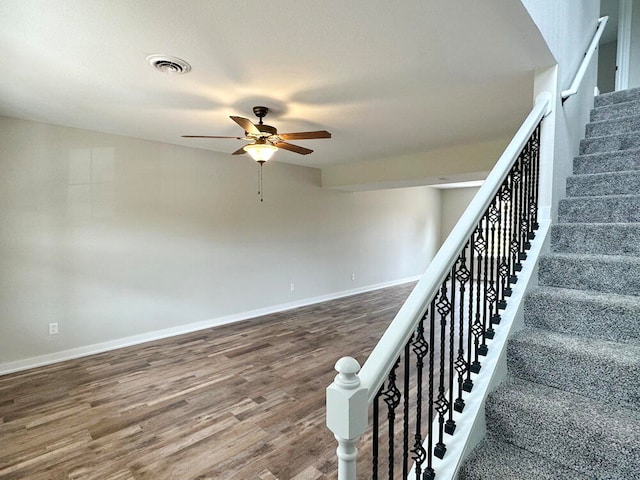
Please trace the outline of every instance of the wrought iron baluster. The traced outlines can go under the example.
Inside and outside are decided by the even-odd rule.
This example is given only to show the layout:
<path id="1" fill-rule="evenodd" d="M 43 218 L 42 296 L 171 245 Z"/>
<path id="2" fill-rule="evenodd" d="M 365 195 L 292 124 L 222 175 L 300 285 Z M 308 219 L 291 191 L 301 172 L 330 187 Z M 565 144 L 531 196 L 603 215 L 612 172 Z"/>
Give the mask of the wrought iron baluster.
<path id="1" fill-rule="evenodd" d="M 404 351 L 404 380 L 403 385 L 404 393 L 403 416 L 403 461 L 402 478 L 406 479 L 408 475 L 409 443 L 409 396 L 410 392 L 411 346 L 414 336 L 412 335 L 407 343 L 406 343 Z"/>
<path id="2" fill-rule="evenodd" d="M 517 282 L 517 278 L 516 273 L 521 270 L 522 267 L 519 260 L 519 251 L 520 207 L 520 200 L 521 170 L 519 158 L 514 166 L 512 170 L 512 193 L 511 208 L 512 212 L 511 227 L 511 242 L 510 246 L 511 262 L 510 283 L 513 284 Z"/>
<path id="3" fill-rule="evenodd" d="M 497 283 L 497 268 L 495 267 L 497 255 L 496 234 L 496 224 L 499 224 L 500 218 L 500 213 L 497 207 L 498 198 L 496 196 L 491 203 L 487 213 L 488 227 L 490 227 L 489 238 L 489 242 L 490 248 L 486 257 L 490 257 L 489 266 L 489 279 L 485 296 L 488 303 L 489 327 L 485 333 L 486 337 L 490 339 L 494 338 L 494 324 L 499 324 L 501 319 L 496 305 L 497 295 L 496 287 Z"/>
<path id="4" fill-rule="evenodd" d="M 384 383 L 378 392 L 375 397 L 373 403 L 373 415 L 372 438 L 372 480 L 378 480 L 378 470 L 379 448 L 379 400 L 381 393 L 384 388 Z"/>
<path id="5" fill-rule="evenodd" d="M 533 135 L 534 142 L 533 175 L 533 179 L 534 187 L 533 185 L 532 216 L 533 220 L 532 229 L 535 232 L 539 227 L 537 219 L 538 209 L 539 187 L 540 150 L 540 145 L 541 123 L 539 123 Z"/>
<path id="6" fill-rule="evenodd" d="M 467 243 L 460 253 L 458 260 L 458 265 L 454 275 L 458 281 L 460 286 L 459 310 L 459 334 L 458 355 L 454 365 L 458 375 L 458 396 L 454 403 L 454 409 L 458 412 L 462 412 L 465 405 L 463 397 L 464 374 L 468 372 L 468 364 L 465 358 L 465 319 L 464 315 L 465 311 L 465 298 L 466 284 L 469 280 L 470 274 L 466 264 L 466 252 L 470 243 Z M 467 336 L 470 342 L 471 333 L 467 331 Z"/>
<path id="7" fill-rule="evenodd" d="M 388 375 L 388 383 L 387 387 L 382 393 L 383 399 L 387 406 L 388 432 L 388 463 L 389 479 L 393 478 L 394 469 L 395 439 L 395 411 L 400 402 L 401 395 L 396 383 L 396 372 L 400 359 L 398 358 Z"/>
<path id="8" fill-rule="evenodd" d="M 449 276 L 451 282 L 450 291 L 451 291 L 449 331 L 449 350 L 448 373 L 448 391 L 449 395 L 448 402 L 449 406 L 448 413 L 448 418 L 445 424 L 445 432 L 450 435 L 454 433 L 457 425 L 453 419 L 453 410 L 451 407 L 454 402 L 454 358 L 455 350 L 454 346 L 455 332 L 455 328 L 456 324 L 455 319 L 456 291 L 455 263 L 451 269 Z"/>
<path id="9" fill-rule="evenodd" d="M 447 295 L 448 291 L 447 287 L 448 277 L 442 283 L 436 306 L 440 319 L 440 330 L 439 334 L 440 338 L 439 346 L 440 360 L 438 393 L 435 405 L 438 416 L 439 427 L 438 432 L 438 441 L 433 454 L 442 459 L 446 451 L 446 447 L 444 443 L 444 432 L 445 416 L 448 412 L 449 406 L 445 393 L 445 369 L 446 347 L 447 317 L 451 309 L 451 305 Z"/>
<path id="10" fill-rule="evenodd" d="M 531 141 L 529 140 L 522 155 L 522 178 L 521 199 L 522 205 L 520 235 L 520 248 L 519 259 L 522 261 L 526 259 L 527 253 L 531 246 L 529 237 L 530 223 L 529 225 L 530 217 L 529 193 L 530 183 L 529 181 L 530 177 L 531 151 Z"/>
<path id="11" fill-rule="evenodd" d="M 500 264 L 498 269 L 500 281 L 500 299 L 497 306 L 501 309 L 506 309 L 506 298 L 510 296 L 511 292 L 509 280 L 510 268 L 509 245 L 510 233 L 511 229 L 510 225 L 511 215 L 510 203 L 511 199 L 510 182 L 509 176 L 504 181 L 499 192 L 501 217 L 503 221 L 499 223 L 500 232 L 499 236 L 500 240 L 499 244 L 500 248 Z"/>
<path id="12" fill-rule="evenodd" d="M 485 336 L 486 324 L 484 293 L 487 288 L 483 289 L 483 284 L 486 279 L 486 275 L 483 271 L 484 260 L 487 250 L 487 245 L 486 240 L 483 234 L 483 227 L 486 217 L 482 217 L 476 229 L 476 234 L 475 247 L 477 255 L 476 301 L 476 317 L 473 328 L 476 340 L 475 357 L 475 361 L 471 368 L 480 369 L 479 355 L 484 356 L 487 354 L 487 348 Z"/>
<path id="13" fill-rule="evenodd" d="M 422 427 L 422 393 L 423 375 L 424 359 L 429 350 L 429 345 L 424 336 L 424 325 L 425 317 L 424 315 L 418 326 L 415 337 L 411 347 L 416 357 L 416 430 L 412 452 L 415 465 L 416 478 L 420 478 L 424 461 L 429 457 L 428 465 L 431 465 L 431 449 L 425 450 L 423 446 Z M 432 479 L 435 475 L 432 468 L 431 470 Z"/>
<path id="14" fill-rule="evenodd" d="M 489 307 L 487 296 L 489 289 L 489 260 L 491 248 L 490 241 L 490 232 L 489 209 L 486 210 L 483 216 L 481 222 L 484 226 L 483 238 L 485 239 L 485 251 L 483 256 L 482 281 L 481 287 L 482 291 L 481 314 L 483 328 L 482 341 L 480 348 L 480 355 L 486 356 L 488 352 L 488 347 L 486 343 L 486 338 L 492 338 L 491 334 L 488 335 Z"/>
<path id="15" fill-rule="evenodd" d="M 429 351 L 429 375 L 428 418 L 429 416 L 428 427 L 427 448 L 429 452 L 427 459 L 427 466 L 423 475 L 423 479 L 433 480 L 435 477 L 435 472 L 432 463 L 433 441 L 433 433 L 434 396 L 434 353 L 435 317 L 435 299 L 433 299 L 429 308 L 429 344 L 431 347 Z"/>
<path id="16" fill-rule="evenodd" d="M 474 332 L 474 310 L 475 300 L 474 302 L 475 293 L 474 282 L 476 281 L 475 270 L 476 263 L 475 233 L 472 233 L 469 243 L 469 254 L 470 276 L 468 316 L 468 366 L 467 377 L 464 383 L 464 390 L 470 392 L 473 386 L 473 381 L 471 378 L 471 373 L 478 373 L 480 370 L 480 364 L 477 358 L 477 349 L 479 344 L 476 336 L 471 334 Z"/>

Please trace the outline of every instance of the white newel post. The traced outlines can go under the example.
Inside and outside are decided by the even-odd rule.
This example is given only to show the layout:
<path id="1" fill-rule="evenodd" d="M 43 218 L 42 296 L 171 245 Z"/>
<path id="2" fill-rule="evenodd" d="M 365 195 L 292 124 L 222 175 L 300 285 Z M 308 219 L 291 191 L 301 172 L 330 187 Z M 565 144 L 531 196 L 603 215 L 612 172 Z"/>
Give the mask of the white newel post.
<path id="1" fill-rule="evenodd" d="M 338 459 L 338 480 L 356 480 L 357 442 L 368 426 L 368 389 L 363 387 L 357 374 L 361 370 L 358 361 L 350 357 L 343 357 L 335 364 L 335 369 L 338 373 L 333 382 L 326 390 L 326 423 L 329 429 L 333 432 L 338 443 L 338 447 L 336 451 Z"/>

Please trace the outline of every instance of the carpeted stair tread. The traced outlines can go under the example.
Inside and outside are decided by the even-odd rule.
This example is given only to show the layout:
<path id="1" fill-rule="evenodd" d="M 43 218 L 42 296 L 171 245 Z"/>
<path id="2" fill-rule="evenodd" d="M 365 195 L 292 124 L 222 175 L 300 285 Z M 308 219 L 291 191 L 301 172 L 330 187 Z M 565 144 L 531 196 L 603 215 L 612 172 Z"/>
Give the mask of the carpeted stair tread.
<path id="1" fill-rule="evenodd" d="M 587 478 L 628 480 L 637 477 L 640 460 L 640 412 L 598 401 L 551 387 L 512 377 L 489 395 L 486 405 L 487 427 L 493 436 L 584 474 Z"/>
<path id="2" fill-rule="evenodd" d="M 525 324 L 530 327 L 545 329 L 554 332 L 577 335 L 588 338 L 599 339 L 624 343 L 640 343 L 640 298 L 636 296 L 624 295 L 545 286 L 539 286 L 530 292 L 525 300 L 524 311 Z"/>
<path id="3" fill-rule="evenodd" d="M 594 105 L 596 108 L 614 104 L 640 100 L 640 88 L 634 88 L 630 89 L 607 93 L 602 94 L 598 96 L 594 99 Z"/>
<path id="4" fill-rule="evenodd" d="M 629 255 L 640 256 L 640 223 L 559 223 L 551 226 L 550 234 L 551 244 L 551 251 L 555 253 L 575 253 L 621 255 Z"/>
<path id="5" fill-rule="evenodd" d="M 637 100 L 622 102 L 595 108 L 591 110 L 590 117 L 590 122 L 595 122 L 628 116 L 640 115 L 640 99 Z"/>
<path id="6" fill-rule="evenodd" d="M 573 173 L 577 175 L 621 171 L 640 170 L 640 149 L 631 149 L 627 150 L 589 154 L 582 155 L 574 158 L 573 165 Z"/>
<path id="7" fill-rule="evenodd" d="M 640 257 L 612 255 L 599 255 L 552 253 L 540 256 L 538 273 L 540 285 L 604 292 L 628 295 L 640 295 Z"/>
<path id="8" fill-rule="evenodd" d="M 586 125 L 585 131 L 586 133 L 586 138 L 600 137 L 610 135 L 629 133 L 633 133 L 637 134 L 640 129 L 640 115 L 630 115 L 605 120 L 592 122 Z"/>
<path id="9" fill-rule="evenodd" d="M 640 411 L 640 384 L 637 380 L 640 376 L 640 343 L 625 344 L 558 333 L 535 328 L 525 328 L 512 337 L 508 343 L 507 363 L 510 374 L 520 378 L 545 385 L 558 388 L 604 402 Z"/>
<path id="10" fill-rule="evenodd" d="M 533 478 L 540 480 L 585 480 L 585 475 L 574 470 L 569 469 L 558 463 L 551 461 L 511 444 L 502 442 L 498 439 L 488 435 L 465 462 L 458 475 L 458 480 L 529 480 Z"/>
<path id="11" fill-rule="evenodd" d="M 597 196 L 612 195 L 631 194 L 640 195 L 640 170 L 633 170 L 631 171 L 610 172 L 594 174 L 576 175 L 567 178 L 566 189 L 567 196 Z"/>
<path id="12" fill-rule="evenodd" d="M 636 132 L 631 133 L 627 133 L 606 135 L 587 138 L 580 141 L 580 154 L 589 154 L 607 152 L 640 148 L 640 135 Z"/>
<path id="13" fill-rule="evenodd" d="M 640 195 L 604 195 L 606 196 L 578 197 L 572 197 L 561 199 L 558 206 L 558 221 L 562 223 L 577 223 L 581 222 L 590 223 L 615 223 L 640 222 Z"/>

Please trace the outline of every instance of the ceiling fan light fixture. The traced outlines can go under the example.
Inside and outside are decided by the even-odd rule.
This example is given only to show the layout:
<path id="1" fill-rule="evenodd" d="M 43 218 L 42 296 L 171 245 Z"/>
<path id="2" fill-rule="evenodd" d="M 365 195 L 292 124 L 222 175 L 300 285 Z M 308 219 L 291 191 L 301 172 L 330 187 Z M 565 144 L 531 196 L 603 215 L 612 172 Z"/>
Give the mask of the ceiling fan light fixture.
<path id="1" fill-rule="evenodd" d="M 244 146 L 243 149 L 257 162 L 265 162 L 271 159 L 273 155 L 279 148 L 275 146 L 267 143 L 255 143 Z"/>

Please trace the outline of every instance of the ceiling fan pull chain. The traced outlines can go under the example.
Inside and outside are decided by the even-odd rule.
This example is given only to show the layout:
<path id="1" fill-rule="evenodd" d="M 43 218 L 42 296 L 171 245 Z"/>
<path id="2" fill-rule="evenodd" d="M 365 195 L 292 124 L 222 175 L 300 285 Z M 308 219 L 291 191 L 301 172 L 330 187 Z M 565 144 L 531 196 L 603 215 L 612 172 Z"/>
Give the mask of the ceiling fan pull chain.
<path id="1" fill-rule="evenodd" d="M 259 163 L 259 185 L 258 194 L 260 197 L 260 201 L 263 202 L 263 177 L 262 170 L 264 162 L 262 161 L 257 163 Z"/>

